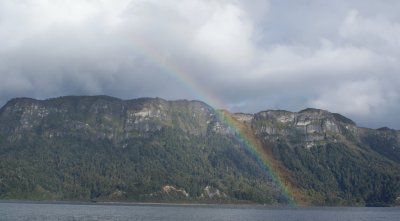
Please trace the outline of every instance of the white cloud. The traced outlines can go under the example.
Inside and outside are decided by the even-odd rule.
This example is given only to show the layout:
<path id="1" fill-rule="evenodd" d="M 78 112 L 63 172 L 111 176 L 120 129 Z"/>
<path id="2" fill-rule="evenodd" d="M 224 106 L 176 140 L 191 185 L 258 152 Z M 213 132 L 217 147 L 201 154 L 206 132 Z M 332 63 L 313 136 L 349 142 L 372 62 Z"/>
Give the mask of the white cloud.
<path id="1" fill-rule="evenodd" d="M 43 98 L 69 94 L 108 94 L 124 98 L 143 96 L 159 96 L 171 99 L 185 98 L 198 99 L 201 92 L 210 93 L 219 98 L 228 106 L 236 110 L 254 112 L 269 108 L 297 110 L 310 105 L 350 115 L 367 125 L 373 117 L 389 123 L 388 113 L 394 113 L 400 109 L 399 101 L 400 41 L 400 4 L 395 1 L 360 0 L 348 1 L 341 0 L 322 4 L 316 1 L 264 0 L 245 1 L 241 0 L 74 0 L 18 0 L 12 1 L 0 0 L 0 78 L 0 98 L 2 102 L 14 96 L 31 96 Z M 178 79 L 183 73 L 176 72 L 183 72 L 197 84 L 201 91 L 194 91 L 189 84 Z M 400 122 L 390 124 L 400 129 Z"/>
<path id="2" fill-rule="evenodd" d="M 338 112 L 349 115 L 357 115 L 363 117 L 367 117 L 373 114 L 377 114 L 382 111 L 385 106 L 394 101 L 385 99 L 385 95 L 378 81 L 368 80 L 367 81 L 355 82 L 346 82 L 341 84 L 334 87 L 327 88 L 319 95 L 317 99 L 310 101 L 310 105 L 315 107 Z"/>
<path id="3" fill-rule="evenodd" d="M 224 4 L 216 7 L 208 20 L 196 30 L 194 41 L 194 46 L 199 53 L 204 53 L 205 56 L 215 61 L 218 61 L 225 65 L 243 64 L 247 64 L 253 60 L 255 49 L 252 41 L 253 25 L 243 10 L 236 5 L 230 4 Z"/>
<path id="4" fill-rule="evenodd" d="M 400 47 L 400 23 L 395 21 L 391 21 L 387 18 L 381 15 L 377 15 L 372 17 L 365 17 L 356 10 L 350 10 L 343 24 L 340 28 L 340 37 L 353 44 L 362 46 L 367 47 L 380 53 L 387 53 L 387 55 L 394 55 L 398 56 Z"/>

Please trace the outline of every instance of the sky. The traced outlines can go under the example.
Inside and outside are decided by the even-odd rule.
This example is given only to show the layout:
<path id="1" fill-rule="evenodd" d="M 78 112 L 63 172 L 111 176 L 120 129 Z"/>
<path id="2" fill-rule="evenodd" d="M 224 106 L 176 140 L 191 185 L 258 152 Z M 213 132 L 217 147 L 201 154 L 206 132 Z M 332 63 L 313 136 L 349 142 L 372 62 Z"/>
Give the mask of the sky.
<path id="1" fill-rule="evenodd" d="M 145 97 L 159 97 L 171 100 L 179 99 L 202 100 L 218 108 L 225 108 L 231 111 L 253 113 L 270 109 L 280 109 L 298 111 L 308 107 L 319 108 L 339 113 L 354 120 L 358 125 L 373 128 L 386 126 L 400 130 L 400 1 L 394 0 L 172 0 L 0 0 L 0 106 L 15 97 L 28 97 L 43 99 L 68 95 L 108 95 L 126 99 Z"/>

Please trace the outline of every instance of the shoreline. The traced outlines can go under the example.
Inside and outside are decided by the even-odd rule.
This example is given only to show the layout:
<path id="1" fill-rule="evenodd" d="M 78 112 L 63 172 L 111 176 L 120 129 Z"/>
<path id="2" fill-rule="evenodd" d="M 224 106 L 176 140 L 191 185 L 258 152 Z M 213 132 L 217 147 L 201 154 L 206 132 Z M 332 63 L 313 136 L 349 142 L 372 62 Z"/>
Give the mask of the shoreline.
<path id="1" fill-rule="evenodd" d="M 59 200 L 31 200 L 9 199 L 0 199 L 0 203 L 11 203 L 42 204 L 54 204 L 77 205 L 102 205 L 125 206 L 185 206 L 189 207 L 194 206 L 200 206 L 209 207 L 214 206 L 225 207 L 247 207 L 245 206 L 254 207 L 294 207 L 296 206 L 284 205 L 280 205 L 248 203 L 200 203 L 192 202 L 194 203 L 188 202 L 135 202 L 113 201 L 71 201 L 65 200 L 67 201 Z"/>
<path id="2" fill-rule="evenodd" d="M 247 208 L 258 209 L 256 208 L 265 209 L 269 208 L 274 209 L 284 209 L 286 208 L 297 209 L 328 208 L 374 208 L 369 206 L 353 206 L 349 205 L 345 206 L 344 205 L 332 206 L 305 205 L 295 205 L 273 204 L 267 204 L 245 203 L 211 203 L 181 202 L 134 202 L 112 201 L 83 201 L 43 200 L 30 200 L 8 199 L 0 199 L 0 203 L 30 204 L 34 204 L 75 205 L 81 205 L 120 206 L 151 206 L 155 207 L 159 206 L 168 207 L 207 207 L 232 208 Z M 375 208 L 400 208 L 400 206 L 379 206 Z"/>

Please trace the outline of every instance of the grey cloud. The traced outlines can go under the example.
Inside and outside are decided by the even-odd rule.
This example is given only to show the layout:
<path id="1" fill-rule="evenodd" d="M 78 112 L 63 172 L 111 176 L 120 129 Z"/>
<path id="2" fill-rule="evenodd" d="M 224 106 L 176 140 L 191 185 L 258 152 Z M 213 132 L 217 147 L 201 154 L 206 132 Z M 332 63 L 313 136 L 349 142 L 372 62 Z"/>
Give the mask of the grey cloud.
<path id="1" fill-rule="evenodd" d="M 358 121 L 361 125 L 375 127 L 386 125 L 400 129 L 400 121 L 396 114 L 400 109 L 399 69 L 400 47 L 400 2 L 393 0 L 384 1 L 374 0 L 332 1 L 304 0 L 298 1 L 276 0 L 257 0 L 253 1 L 235 0 L 196 0 L 174 1 L 138 0 L 90 1 L 73 0 L 69 1 L 53 0 L 12 1 L 0 0 L 0 35 L 3 45 L 0 50 L 0 103 L 17 96 L 45 98 L 71 94 L 106 94 L 127 99 L 142 96 L 163 97 L 167 99 L 203 99 L 207 102 L 212 102 L 211 96 L 221 101 L 217 104 L 234 111 L 255 112 L 266 109 L 286 109 L 297 111 L 310 106 L 327 109 L 344 114 Z"/>

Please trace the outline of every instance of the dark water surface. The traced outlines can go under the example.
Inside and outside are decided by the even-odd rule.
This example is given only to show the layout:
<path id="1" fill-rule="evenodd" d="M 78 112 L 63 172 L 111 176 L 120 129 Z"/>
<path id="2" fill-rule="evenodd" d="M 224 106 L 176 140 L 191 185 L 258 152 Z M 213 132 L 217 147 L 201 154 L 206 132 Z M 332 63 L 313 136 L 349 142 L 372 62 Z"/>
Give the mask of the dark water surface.
<path id="1" fill-rule="evenodd" d="M 0 202 L 0 221 L 72 221 L 76 220 L 91 221 L 126 221 L 130 220 L 147 221 L 161 220 L 176 221 L 197 221 L 202 220 L 211 221 L 215 220 L 244 221 L 262 221 L 347 221 L 376 221 L 380 220 L 391 221 L 400 221 L 400 208 L 384 208 L 322 207 L 303 208 L 289 207 L 240 206 L 233 205 L 159 205 L 155 204 L 149 205 L 144 204 L 128 205 L 118 205 L 80 204 L 44 203 Z"/>

